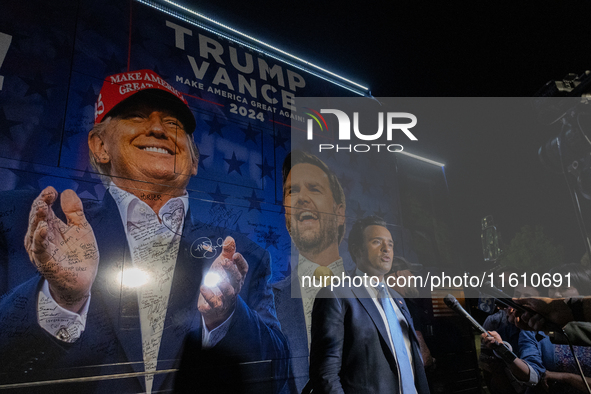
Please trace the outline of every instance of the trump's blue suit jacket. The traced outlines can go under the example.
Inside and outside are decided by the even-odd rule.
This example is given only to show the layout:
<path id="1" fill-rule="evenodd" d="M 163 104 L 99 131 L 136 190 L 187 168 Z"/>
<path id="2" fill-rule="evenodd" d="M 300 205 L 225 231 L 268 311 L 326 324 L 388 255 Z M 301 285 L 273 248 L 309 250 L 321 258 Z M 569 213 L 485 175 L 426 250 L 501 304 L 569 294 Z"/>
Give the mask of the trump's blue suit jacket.
<path id="1" fill-rule="evenodd" d="M 24 392 L 57 392 L 96 393 L 143 392 L 145 387 L 140 325 L 136 291 L 122 288 L 116 279 L 119 272 L 131 263 L 127 241 L 116 203 L 107 191 L 102 202 L 84 201 L 84 211 L 94 231 L 100 254 L 98 273 L 92 288 L 86 328 L 81 337 L 72 344 L 60 342 L 37 324 L 37 297 L 43 278 L 37 274 L 9 291 L 0 301 L 0 383 L 13 383 L 85 377 L 92 377 L 86 382 L 55 384 L 24 388 Z M 190 365 L 183 367 L 183 375 L 190 374 L 193 391 L 215 392 L 216 385 L 210 383 L 218 381 L 222 393 L 224 380 L 249 376 L 255 381 L 274 379 L 277 383 L 269 391 L 278 391 L 287 372 L 288 348 L 275 315 L 273 296 L 268 281 L 270 274 L 270 255 L 244 236 L 197 222 L 189 213 L 185 220 L 159 354 L 158 370 L 172 370 L 167 373 L 155 374 L 153 392 L 171 389 L 185 340 L 191 344 L 183 357 L 197 359 L 201 358 L 201 316 L 197 308 L 198 295 L 202 277 L 215 258 L 196 258 L 192 250 L 194 240 L 205 237 L 213 240 L 230 235 L 235 238 L 238 252 L 242 253 L 250 266 L 226 336 L 207 353 L 209 367 L 193 370 Z M 0 232 L 0 245 L 9 248 L 0 254 L 1 272 L 8 277 L 2 284 L 5 288 L 33 272 L 24 251 L 14 248 L 14 238 L 20 238 L 20 249 L 26 232 L 28 211 L 37 193 L 4 193 L 2 201 L 16 208 L 11 216 L 2 218 L 1 227 L 10 231 Z M 229 365 L 231 359 L 235 376 L 224 374 L 223 365 Z M 241 371 L 241 365 L 249 365 L 248 371 Z M 255 368 L 262 359 L 264 367 Z M 199 391 L 200 384 L 208 389 Z"/>
<path id="2" fill-rule="evenodd" d="M 313 389 L 313 393 L 399 393 L 400 389 L 396 359 L 387 334 L 387 330 L 377 307 L 365 288 L 351 287 L 336 287 L 332 293 L 330 288 L 324 288 L 319 292 L 314 304 L 312 315 L 312 336 L 310 360 L 310 382 L 305 390 Z M 409 312 L 403 299 L 396 291 L 390 290 L 392 296 L 409 324 L 409 334 L 411 341 L 415 386 L 419 394 L 429 393 L 428 383 L 425 374 L 418 342 Z"/>

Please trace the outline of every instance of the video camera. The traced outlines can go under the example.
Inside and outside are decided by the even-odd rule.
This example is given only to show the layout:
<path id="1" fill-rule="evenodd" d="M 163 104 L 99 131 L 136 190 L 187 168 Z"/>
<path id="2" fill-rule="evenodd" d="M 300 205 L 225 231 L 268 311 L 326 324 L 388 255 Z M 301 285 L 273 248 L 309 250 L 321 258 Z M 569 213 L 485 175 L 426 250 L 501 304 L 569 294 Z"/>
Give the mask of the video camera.
<path id="1" fill-rule="evenodd" d="M 542 123 L 552 124 L 560 121 L 561 132 L 538 149 L 538 155 L 543 165 L 552 171 L 558 173 L 570 172 L 577 181 L 578 189 L 584 197 L 591 200 L 591 71 L 587 71 L 581 75 L 569 74 L 559 81 L 549 81 L 536 95 L 534 106 Z"/>
<path id="2" fill-rule="evenodd" d="M 560 133 L 548 141 L 538 149 L 538 156 L 543 165 L 555 173 L 564 174 L 568 184 L 574 206 L 577 213 L 577 219 L 587 252 L 591 255 L 591 240 L 587 230 L 588 224 L 584 219 L 589 217 L 589 208 L 584 215 L 579 195 L 591 201 L 591 71 L 587 70 L 582 75 L 569 74 L 560 81 L 550 81 L 541 89 L 537 93 L 533 103 L 534 108 L 537 112 L 539 121 L 547 125 L 558 123 L 560 127 Z"/>

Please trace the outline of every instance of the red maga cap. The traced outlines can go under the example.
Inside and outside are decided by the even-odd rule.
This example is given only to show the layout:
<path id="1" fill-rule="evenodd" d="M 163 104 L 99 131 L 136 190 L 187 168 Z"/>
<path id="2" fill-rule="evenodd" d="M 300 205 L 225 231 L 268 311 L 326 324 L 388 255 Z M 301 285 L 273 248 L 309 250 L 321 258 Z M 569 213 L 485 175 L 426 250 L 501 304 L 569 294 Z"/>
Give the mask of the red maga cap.
<path id="1" fill-rule="evenodd" d="M 116 74 L 107 77 L 101 89 L 95 105 L 95 124 L 102 122 L 113 109 L 120 109 L 122 104 L 128 102 L 132 96 L 136 100 L 146 100 L 144 101 L 160 104 L 164 107 L 177 111 L 179 119 L 185 128 L 186 133 L 191 134 L 195 128 L 195 120 L 192 112 L 182 94 L 164 80 L 157 74 L 151 70 L 144 69 L 135 71 Z"/>

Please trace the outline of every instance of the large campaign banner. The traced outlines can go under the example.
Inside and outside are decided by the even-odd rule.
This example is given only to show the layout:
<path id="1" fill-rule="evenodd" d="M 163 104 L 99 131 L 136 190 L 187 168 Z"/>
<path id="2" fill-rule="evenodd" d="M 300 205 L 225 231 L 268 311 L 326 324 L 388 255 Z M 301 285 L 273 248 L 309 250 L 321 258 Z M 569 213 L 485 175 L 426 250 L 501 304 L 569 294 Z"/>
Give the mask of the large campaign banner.
<path id="1" fill-rule="evenodd" d="M 399 391 L 398 349 L 407 348 L 417 392 L 427 392 L 425 368 L 438 358 L 438 375 L 454 380 L 453 392 L 480 381 L 471 328 L 448 317 L 456 314 L 442 303 L 448 293 L 463 299 L 492 284 L 507 291 L 526 286 L 542 296 L 570 282 L 571 272 L 542 272 L 556 265 L 536 249 L 527 256 L 535 271 L 484 271 L 472 261 L 462 266 L 455 252 L 445 164 L 420 155 L 425 135 L 451 135 L 460 128 L 477 138 L 511 130 L 516 135 L 531 127 L 541 128 L 539 158 L 569 181 L 582 234 L 589 221 L 588 101 L 576 97 L 527 99 L 485 98 L 372 98 L 364 88 L 164 0 L 67 0 L 53 3 L 33 0 L 3 5 L 0 20 L 0 387 L 8 392 L 137 393 L 199 392 L 212 393 L 302 393 L 320 382 L 334 382 L 347 375 L 350 386 Z M 499 238 L 489 219 L 483 221 L 483 244 L 486 261 L 492 264 L 500 253 Z M 494 299 L 483 290 L 479 303 L 480 311 L 495 312 Z M 395 347 L 393 329 L 406 329 L 407 340 Z M 337 358 L 340 365 L 321 368 Z M 337 303 L 336 298 L 360 301 Z M 470 139 L 460 142 L 472 150 Z M 529 160 L 540 160 L 533 150 Z M 343 362 L 333 354 L 350 357 Z M 572 238 L 581 236 L 574 227 Z M 474 177 L 481 176 L 475 164 Z"/>

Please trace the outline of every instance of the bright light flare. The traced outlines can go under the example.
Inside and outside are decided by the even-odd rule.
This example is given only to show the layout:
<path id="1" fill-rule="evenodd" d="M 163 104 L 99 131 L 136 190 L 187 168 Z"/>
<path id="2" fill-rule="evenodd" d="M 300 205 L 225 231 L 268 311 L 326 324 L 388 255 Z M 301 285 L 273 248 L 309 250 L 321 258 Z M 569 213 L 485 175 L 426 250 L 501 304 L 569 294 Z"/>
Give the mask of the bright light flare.
<path id="1" fill-rule="evenodd" d="M 220 275 L 214 272 L 208 272 L 204 279 L 204 285 L 211 288 L 217 286 L 221 278 Z"/>
<path id="2" fill-rule="evenodd" d="M 445 164 L 416 155 L 403 150 L 404 151 L 399 151 L 395 152 L 398 153 L 414 158 L 427 163 L 435 165 L 441 167 L 445 167 Z"/>
<path id="3" fill-rule="evenodd" d="M 144 271 L 138 268 L 130 268 L 125 270 L 118 273 L 117 280 L 123 286 L 131 288 L 135 288 L 140 287 L 148 283 L 150 279 L 150 275 Z"/>

